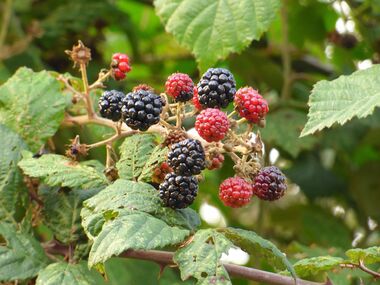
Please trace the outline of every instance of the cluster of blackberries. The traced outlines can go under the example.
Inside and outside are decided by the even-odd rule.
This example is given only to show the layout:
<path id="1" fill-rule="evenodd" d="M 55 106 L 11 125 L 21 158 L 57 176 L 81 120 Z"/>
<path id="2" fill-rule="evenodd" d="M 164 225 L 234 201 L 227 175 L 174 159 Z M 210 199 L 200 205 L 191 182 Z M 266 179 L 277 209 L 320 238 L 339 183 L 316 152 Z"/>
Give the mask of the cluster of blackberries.
<path id="1" fill-rule="evenodd" d="M 163 182 L 159 187 L 159 193 L 164 205 L 173 208 L 184 208 L 192 204 L 198 192 L 198 183 L 197 178 L 193 176 L 201 173 L 201 172 L 205 167 L 205 153 L 201 144 L 198 140 L 190 139 L 186 139 L 172 145 L 168 154 L 168 165 L 173 169 L 173 173 L 167 174 Z"/>
<path id="2" fill-rule="evenodd" d="M 252 183 L 240 177 L 235 177 L 229 178 L 222 182 L 219 189 L 219 197 L 226 206 L 235 207 L 233 208 L 240 207 L 247 205 L 250 201 L 253 195 L 255 195 L 260 199 L 270 201 L 278 200 L 283 196 L 287 188 L 285 175 L 276 167 L 272 166 L 262 168 L 259 172 Z"/>
<path id="3" fill-rule="evenodd" d="M 160 116 L 164 103 L 160 96 L 155 94 L 151 91 L 140 89 L 137 90 L 126 95 L 122 92 L 114 90 L 104 92 L 99 100 L 99 107 L 101 116 L 116 121 L 123 120 L 131 129 L 135 130 L 146 131 L 151 126 L 158 123 L 160 119 Z"/>

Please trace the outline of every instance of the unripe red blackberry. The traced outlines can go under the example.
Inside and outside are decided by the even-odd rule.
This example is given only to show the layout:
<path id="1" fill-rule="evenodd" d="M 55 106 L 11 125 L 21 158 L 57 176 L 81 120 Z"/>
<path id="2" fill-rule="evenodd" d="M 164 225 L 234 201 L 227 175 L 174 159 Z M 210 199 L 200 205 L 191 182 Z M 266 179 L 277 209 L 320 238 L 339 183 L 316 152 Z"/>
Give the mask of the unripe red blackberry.
<path id="1" fill-rule="evenodd" d="M 116 122 L 120 120 L 122 115 L 121 111 L 122 107 L 122 101 L 125 96 L 126 95 L 122 92 L 115 90 L 111 90 L 109 91 L 105 91 L 99 99 L 98 103 L 99 107 L 99 111 L 102 117 L 109 119 Z"/>
<path id="2" fill-rule="evenodd" d="M 229 103 L 233 101 L 236 90 L 236 83 L 234 78 L 232 74 L 229 70 L 222 68 L 209 68 L 203 75 L 200 80 L 197 86 L 199 101 L 203 108 L 223 108 L 227 107 Z"/>
<path id="3" fill-rule="evenodd" d="M 267 101 L 255 90 L 251 87 L 245 87 L 241 88 L 236 92 L 234 101 L 236 110 L 238 111 L 240 116 L 244 118 L 253 123 L 258 124 L 265 116 L 268 113 L 269 109 Z"/>
<path id="4" fill-rule="evenodd" d="M 175 130 L 170 131 L 163 143 L 164 146 L 170 146 L 172 145 L 188 138 L 187 134 L 183 131 L 178 129 L 173 129 Z"/>
<path id="5" fill-rule="evenodd" d="M 198 140 L 191 139 L 187 139 L 172 145 L 170 150 L 168 154 L 168 162 L 169 166 L 173 168 L 175 173 L 179 175 L 187 176 L 200 174 L 205 167 L 205 153 L 203 148 L 201 144 Z"/>
<path id="6" fill-rule="evenodd" d="M 152 182 L 156 183 L 160 183 L 164 180 L 166 175 L 169 173 L 173 172 L 173 169 L 169 166 L 167 162 L 164 162 L 154 169 L 152 178 Z"/>
<path id="7" fill-rule="evenodd" d="M 253 194 L 252 189 L 252 185 L 242 178 L 240 177 L 230 177 L 222 182 L 219 188 L 219 197 L 224 204 L 224 205 L 235 208 L 242 207 L 248 204 Z"/>
<path id="8" fill-rule="evenodd" d="M 187 74 L 179 73 L 175 73 L 171 75 L 170 75 L 165 83 L 166 93 L 168 95 L 175 99 L 175 101 L 180 102 L 185 102 L 191 99 L 192 99 L 193 95 L 194 84 L 192 80 Z"/>
<path id="9" fill-rule="evenodd" d="M 209 156 L 207 163 L 207 169 L 212 170 L 221 168 L 223 164 L 224 160 L 224 155 L 221 153 L 213 153 L 213 154 Z"/>
<path id="10" fill-rule="evenodd" d="M 196 87 L 194 87 L 194 92 L 193 99 L 192 101 L 194 106 L 196 110 L 201 111 L 203 109 L 199 101 L 199 99 L 198 92 Z"/>
<path id="11" fill-rule="evenodd" d="M 198 189 L 198 182 L 196 178 L 192 176 L 185 176 L 177 175 L 173 173 L 170 173 L 166 175 L 164 182 L 160 184 L 159 189 L 159 196 L 162 200 L 164 205 L 171 208 L 178 209 L 185 208 L 192 204 L 194 200 L 197 195 Z"/>
<path id="12" fill-rule="evenodd" d="M 125 78 L 127 73 L 131 71 L 131 68 L 129 62 L 129 57 L 125 54 L 119 53 L 115 53 L 112 57 L 112 61 L 111 66 L 112 70 L 112 74 L 116 81 L 117 80 L 121 80 Z"/>
<path id="13" fill-rule="evenodd" d="M 262 168 L 256 176 L 254 180 L 253 187 L 253 191 L 255 195 L 259 198 L 263 200 L 273 201 L 281 198 L 284 194 L 287 187 L 286 183 L 286 179 L 284 175 L 280 170 L 280 169 L 274 166 L 271 166 Z"/>
<path id="14" fill-rule="evenodd" d="M 200 136 L 208 142 L 216 142 L 222 140 L 225 136 L 229 129 L 230 125 L 226 114 L 218 109 L 208 108 L 204 110 L 196 117 L 195 128 Z"/>

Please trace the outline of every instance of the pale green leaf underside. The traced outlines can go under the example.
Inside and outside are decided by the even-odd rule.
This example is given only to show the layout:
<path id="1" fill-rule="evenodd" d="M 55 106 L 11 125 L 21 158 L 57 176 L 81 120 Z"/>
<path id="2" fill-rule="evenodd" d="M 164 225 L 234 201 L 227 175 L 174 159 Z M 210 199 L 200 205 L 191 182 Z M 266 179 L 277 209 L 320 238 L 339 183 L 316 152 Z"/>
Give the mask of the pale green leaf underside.
<path id="1" fill-rule="evenodd" d="M 276 16 L 280 4 L 280 0 L 155 0 L 154 3 L 157 13 L 160 17 L 167 31 L 173 34 L 180 44 L 190 49 L 196 57 L 202 70 L 211 66 L 219 59 L 224 59 L 231 53 L 240 51 L 249 45 L 252 40 L 259 39 L 262 33 L 268 29 L 271 22 Z"/>
<path id="2" fill-rule="evenodd" d="M 309 277 L 315 275 L 317 275 L 322 272 L 329 271 L 337 267 L 339 267 L 339 265 L 345 261 L 341 258 L 339 257 L 325 256 L 321 256 L 317 257 L 307 258 L 297 262 L 293 265 L 296 272 L 299 277 Z"/>
<path id="3" fill-rule="evenodd" d="M 88 285 L 99 284 L 100 275 L 94 271 L 89 270 L 86 263 L 71 264 L 63 262 L 59 262 L 51 264 L 44 269 L 40 272 L 36 281 L 36 285 Z"/>
<path id="4" fill-rule="evenodd" d="M 146 250 L 160 248 L 165 246 L 179 243 L 185 239 L 189 234 L 189 230 L 169 226 L 164 222 L 148 214 L 141 212 L 135 213 L 126 213 L 126 215 L 118 216 L 114 219 L 104 224 L 102 229 L 98 236 L 95 239 L 89 255 L 89 265 L 91 266 L 104 262 L 112 256 L 116 255 L 116 256 L 129 249 L 142 249 Z"/>
<path id="5" fill-rule="evenodd" d="M 254 232 L 241 229 L 233 228 L 227 228 L 220 231 L 225 234 L 233 243 L 249 253 L 254 256 L 260 256 L 268 262 L 277 268 L 282 269 L 287 269 L 294 277 L 296 276 L 293 267 L 284 254 L 271 242 L 259 236 Z"/>
<path id="6" fill-rule="evenodd" d="M 12 225 L 3 223 L 0 226 L 0 239 L 3 238 L 6 242 L 6 246 L 0 246 L 0 281 L 21 280 L 36 276 L 38 272 L 48 264 L 48 260 L 39 242 L 32 237 L 31 235 L 17 231 Z"/>
<path id="7" fill-rule="evenodd" d="M 320 81 L 314 87 L 311 95 L 309 101 L 310 110 L 308 116 L 308 121 L 301 133 L 301 136 L 312 134 L 327 127 L 331 127 L 334 123 L 338 123 L 342 125 L 354 117 L 363 118 L 373 113 L 374 109 L 380 105 L 380 82 L 378 79 L 380 75 L 380 65 L 375 65 L 367 70 L 359 70 L 348 76 L 342 76 L 332 81 Z"/>
<path id="8" fill-rule="evenodd" d="M 58 186 L 84 189 L 97 188 L 109 184 L 103 173 L 99 171 L 100 166 L 93 167 L 89 165 L 89 161 L 81 163 L 74 162 L 68 158 L 64 156 L 53 154 L 47 154 L 42 156 L 39 158 L 24 158 L 18 164 L 25 174 L 29 176 L 39 178 L 43 180 L 43 182 L 50 186 Z M 98 162 L 93 161 L 92 165 L 98 165 Z"/>
<path id="9" fill-rule="evenodd" d="M 27 148 L 22 139 L 18 135 L 8 128 L 0 124 L 0 192 L 0 220 L 14 222 L 17 220 L 17 212 L 22 210 L 27 202 L 28 198 L 26 187 L 24 186 L 22 174 L 17 166 L 18 161 L 21 159 L 21 151 Z"/>
<path id="10" fill-rule="evenodd" d="M 228 276 L 220 260 L 223 253 L 227 253 L 228 251 L 233 245 L 224 235 L 212 229 L 208 229 L 206 230 L 199 230 L 194 236 L 190 243 L 176 251 L 174 258 L 174 262 L 178 265 L 181 272 L 181 278 L 185 280 L 191 277 L 198 279 L 198 284 L 211 284 L 209 282 L 213 280 L 214 284 L 231 284 Z"/>
<path id="11" fill-rule="evenodd" d="M 38 151 L 48 138 L 54 135 L 64 117 L 64 112 L 66 105 L 65 95 L 61 93 L 60 85 L 54 77 L 46 71 L 34 72 L 30 69 L 22 67 L 5 83 L 0 88 L 0 123 L 3 123 L 18 133 L 28 145 L 33 152 Z"/>
<path id="12" fill-rule="evenodd" d="M 380 262 L 380 247 L 371 247 L 369 248 L 363 249 L 359 248 L 353 249 L 346 251 L 346 255 L 350 258 L 351 261 L 358 264 L 361 259 L 365 264 L 369 264 L 376 263 Z"/>

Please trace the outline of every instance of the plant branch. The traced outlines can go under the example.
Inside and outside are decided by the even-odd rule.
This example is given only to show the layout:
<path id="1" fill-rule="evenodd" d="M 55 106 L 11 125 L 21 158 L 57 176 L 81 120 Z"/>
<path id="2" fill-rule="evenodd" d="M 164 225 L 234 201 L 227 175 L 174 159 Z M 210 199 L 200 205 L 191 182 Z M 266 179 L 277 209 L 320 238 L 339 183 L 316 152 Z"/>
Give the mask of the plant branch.
<path id="1" fill-rule="evenodd" d="M 291 88 L 292 77 L 291 76 L 291 69 L 290 46 L 289 42 L 288 19 L 288 14 L 287 7 L 288 5 L 287 0 L 283 0 L 283 4 L 281 10 L 281 24 L 283 40 L 281 52 L 282 53 L 283 71 L 283 83 L 281 96 L 283 100 L 290 98 L 291 92 L 290 88 Z"/>
<path id="2" fill-rule="evenodd" d="M 4 4 L 3 14 L 1 26 L 0 35 L 0 50 L 1 50 L 4 44 L 8 30 L 10 19 L 12 11 L 12 0 L 6 0 Z"/>
<path id="3" fill-rule="evenodd" d="M 80 66 L 80 70 L 81 72 L 84 89 L 84 98 L 86 102 L 86 106 L 87 112 L 88 117 L 90 118 L 94 117 L 95 114 L 93 106 L 90 95 L 90 90 L 88 82 L 87 72 L 86 68 L 87 68 L 85 63 L 81 63 Z"/>
<path id="4" fill-rule="evenodd" d="M 367 273 L 373 276 L 374 276 L 375 279 L 380 278 L 380 273 L 374 271 L 365 266 L 364 262 L 361 260 L 360 259 L 358 268 Z"/>
<path id="5" fill-rule="evenodd" d="M 115 133 L 113 136 L 106 139 L 93 144 L 87 145 L 86 146 L 87 149 L 90 149 L 105 145 L 111 144 L 113 142 L 121 138 L 133 135 L 134 134 L 138 132 L 134 130 L 129 130 L 131 131 L 126 131 L 118 133 Z"/>
<path id="6" fill-rule="evenodd" d="M 293 284 L 302 285 L 325 285 L 328 283 L 318 283 L 300 279 L 297 278 L 297 284 L 292 277 L 285 276 L 278 274 L 238 265 L 228 264 L 224 263 L 225 268 L 231 276 L 239 277 L 259 282 L 266 282 L 267 284 L 278 285 L 295 285 Z M 157 263 L 161 265 L 176 265 L 173 261 L 173 257 L 174 253 L 165 251 L 150 250 L 146 251 L 140 250 L 129 250 L 120 255 L 121 257 L 137 259 L 142 260 L 152 261 Z"/>

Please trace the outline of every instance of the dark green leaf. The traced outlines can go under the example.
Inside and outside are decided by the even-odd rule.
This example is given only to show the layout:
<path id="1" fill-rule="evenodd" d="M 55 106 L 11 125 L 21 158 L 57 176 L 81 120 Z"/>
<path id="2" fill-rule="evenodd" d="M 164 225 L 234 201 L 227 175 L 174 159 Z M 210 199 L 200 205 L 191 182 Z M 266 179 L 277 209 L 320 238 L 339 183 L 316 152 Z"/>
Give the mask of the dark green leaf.
<path id="1" fill-rule="evenodd" d="M 223 253 L 227 253 L 228 251 L 233 245 L 224 235 L 212 229 L 205 230 L 198 230 L 189 244 L 177 250 L 174 257 L 174 262 L 178 265 L 181 272 L 181 278 L 185 280 L 191 277 L 198 279 L 198 284 L 211 284 L 207 282 L 217 282 L 212 284 L 232 284 L 220 260 Z"/>
<path id="2" fill-rule="evenodd" d="M 36 276 L 40 270 L 46 266 L 49 262 L 39 242 L 30 235 L 19 231 L 12 225 L 1 223 L 0 226 L 0 236 L 6 241 L 6 245 L 0 245 L 0 281 L 21 280 Z"/>
<path id="3" fill-rule="evenodd" d="M 272 20 L 273 20 L 280 5 L 280 1 L 276 0 L 245 0 L 241 1 L 223 0 L 155 0 L 154 3 L 157 12 L 165 26 L 167 31 L 173 34 L 180 44 L 190 49 L 196 57 L 201 69 L 205 69 L 215 64 L 218 59 L 224 59 L 231 53 L 240 51 L 251 43 L 252 40 L 260 38 L 261 34 L 267 30 Z"/>
<path id="4" fill-rule="evenodd" d="M 66 101 L 65 96 L 61 93 L 58 81 L 46 71 L 34 72 L 28 68 L 22 67 L 4 84 L 0 88 L 0 123 L 3 123 L 18 133 L 25 141 L 33 152 L 38 151 L 48 138 L 54 135 L 64 117 L 64 112 L 66 105 Z"/>
<path id="5" fill-rule="evenodd" d="M 306 121 L 306 114 L 302 112 L 291 109 L 282 109 L 273 113 L 269 113 L 266 118 L 266 127 L 261 130 L 262 137 L 265 142 L 272 143 L 286 151 L 294 157 L 298 155 L 300 151 L 311 148 L 317 140 L 315 137 L 309 136 L 311 137 L 299 138 L 300 132 Z"/>
<path id="6" fill-rule="evenodd" d="M 64 262 L 59 262 L 48 265 L 45 269 L 41 270 L 36 281 L 36 285 L 83 285 L 104 284 L 101 275 L 95 271 L 90 271 L 87 266 L 87 264 L 83 262 L 76 264 L 72 264 Z"/>
<path id="7" fill-rule="evenodd" d="M 146 250 L 160 248 L 169 245 L 177 244 L 183 241 L 190 233 L 188 230 L 169 226 L 164 222 L 148 214 L 140 212 L 135 213 L 128 213 L 125 215 L 118 216 L 104 224 L 102 230 L 95 239 L 89 255 L 89 265 L 93 266 L 99 263 L 103 263 L 112 256 L 116 255 L 116 256 L 129 249 L 142 249 Z"/>
<path id="8" fill-rule="evenodd" d="M 97 165 L 96 167 L 90 166 L 86 166 L 91 162 L 87 161 L 83 163 L 75 162 L 64 156 L 53 154 L 47 154 L 37 158 L 25 158 L 20 161 L 19 165 L 25 174 L 34 177 L 40 178 L 45 183 L 50 186 L 58 186 L 84 189 L 97 188 L 107 185 L 108 182 L 105 176 L 99 169 L 99 162 L 95 161 L 91 163 Z"/>
<path id="9" fill-rule="evenodd" d="M 377 79 L 380 73 L 380 65 L 376 65 L 371 68 L 357 71 L 348 76 L 340 76 L 339 78 L 329 82 L 324 80 L 319 82 L 315 85 L 309 100 L 310 110 L 308 116 L 309 118 L 307 123 L 302 131 L 301 136 L 306 136 L 327 127 L 331 127 L 334 123 L 338 123 L 342 125 L 354 117 L 363 118 L 373 113 L 375 107 L 380 106 L 380 96 L 379 89 L 380 85 Z"/>
<path id="10" fill-rule="evenodd" d="M 351 261 L 357 264 L 358 264 L 360 260 L 367 264 L 377 263 L 380 262 L 380 247 L 372 247 L 364 249 L 359 248 L 353 249 L 346 251 L 346 255 L 350 258 Z"/>
<path id="11" fill-rule="evenodd" d="M 27 191 L 24 185 L 22 175 L 17 166 L 18 161 L 21 159 L 21 151 L 26 148 L 26 146 L 21 138 L 14 132 L 3 125 L 0 125 L 0 171 L 0 220 L 3 221 L 11 221 L 9 222 L 19 221 L 25 211 L 25 204 L 27 203 L 28 199 Z"/>
<path id="12" fill-rule="evenodd" d="M 304 277 L 308 277 L 317 275 L 322 272 L 329 271 L 340 266 L 338 265 L 344 262 L 343 258 L 338 257 L 326 256 L 318 256 L 320 257 L 315 257 L 303 259 L 299 261 L 294 264 L 294 268 L 298 276 L 302 278 Z"/>
<path id="13" fill-rule="evenodd" d="M 159 148 L 156 148 L 155 140 L 155 136 L 151 134 L 138 134 L 126 138 L 123 143 L 120 147 L 121 156 L 119 160 L 116 165 L 118 169 L 119 173 L 119 177 L 124 179 L 131 180 L 143 180 L 147 181 L 153 173 L 149 173 L 154 167 L 154 163 L 158 161 L 163 161 L 165 154 L 163 150 L 159 150 Z"/>
<path id="14" fill-rule="evenodd" d="M 223 234 L 235 244 L 252 255 L 262 257 L 271 264 L 277 268 L 282 269 L 287 269 L 294 277 L 296 276 L 293 268 L 291 264 L 287 259 L 284 253 L 283 253 L 271 242 L 259 236 L 254 232 L 241 229 L 233 228 L 226 228 L 220 230 Z"/>
<path id="15" fill-rule="evenodd" d="M 74 242 L 85 236 L 81 223 L 80 213 L 82 206 L 82 202 L 98 192 L 98 190 L 90 190 L 86 191 L 80 190 L 68 190 L 57 188 L 45 187 L 39 190 L 39 194 L 44 202 L 44 206 L 42 212 L 44 222 L 54 233 L 56 239 L 66 244 Z"/>

